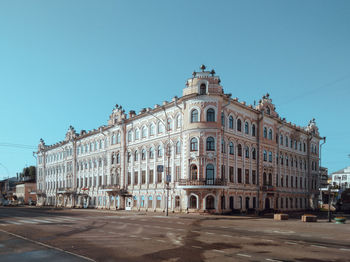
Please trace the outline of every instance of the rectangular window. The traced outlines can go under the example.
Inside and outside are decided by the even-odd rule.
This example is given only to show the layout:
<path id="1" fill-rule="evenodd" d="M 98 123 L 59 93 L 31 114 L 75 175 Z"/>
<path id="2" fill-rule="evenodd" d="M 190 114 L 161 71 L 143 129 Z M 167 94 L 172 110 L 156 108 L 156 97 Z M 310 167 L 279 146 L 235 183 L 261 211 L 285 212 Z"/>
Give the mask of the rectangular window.
<path id="1" fill-rule="evenodd" d="M 99 176 L 98 181 L 98 185 L 101 186 L 102 184 L 102 176 Z"/>
<path id="2" fill-rule="evenodd" d="M 176 169 L 175 174 L 175 179 L 174 177 L 175 181 L 175 182 L 179 180 L 180 176 L 180 170 L 181 172 L 180 166 L 176 166 L 175 171 Z"/>
<path id="3" fill-rule="evenodd" d="M 131 172 L 128 172 L 127 186 L 128 185 L 132 184 L 131 183 Z"/>
<path id="4" fill-rule="evenodd" d="M 154 174 L 153 168 L 152 170 L 149 170 L 149 184 L 153 184 L 154 182 L 154 178 L 153 180 Z"/>
<path id="5" fill-rule="evenodd" d="M 162 172 L 157 172 L 157 183 L 161 183 L 162 181 Z"/>
<path id="6" fill-rule="evenodd" d="M 229 168 L 229 176 L 230 182 L 234 182 L 234 168 L 235 167 L 231 166 Z"/>
<path id="7" fill-rule="evenodd" d="M 146 182 L 146 172 L 144 169 L 142 172 L 142 184 L 145 184 Z"/>
<path id="8" fill-rule="evenodd" d="M 221 176 L 222 180 L 226 180 L 225 173 L 225 165 L 222 165 L 221 168 Z"/>
<path id="9" fill-rule="evenodd" d="M 238 170 L 238 175 L 237 173 L 238 177 L 238 183 L 242 183 L 242 169 L 240 168 L 238 168 L 237 172 Z"/>
<path id="10" fill-rule="evenodd" d="M 249 169 L 245 169 L 245 184 L 250 184 L 249 177 Z"/>
<path id="11" fill-rule="evenodd" d="M 256 170 L 252 170 L 252 184 L 256 184 Z"/>
<path id="12" fill-rule="evenodd" d="M 138 183 L 138 172 L 134 172 L 134 185 L 137 185 Z"/>

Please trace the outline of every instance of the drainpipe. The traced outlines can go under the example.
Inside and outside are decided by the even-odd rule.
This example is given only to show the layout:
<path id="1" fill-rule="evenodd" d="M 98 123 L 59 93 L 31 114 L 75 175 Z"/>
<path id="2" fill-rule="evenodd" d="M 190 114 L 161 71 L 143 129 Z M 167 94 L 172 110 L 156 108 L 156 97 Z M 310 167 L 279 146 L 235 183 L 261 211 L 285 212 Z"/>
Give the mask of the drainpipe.
<path id="1" fill-rule="evenodd" d="M 258 143 L 257 150 L 257 210 L 258 208 L 257 212 L 259 212 L 260 206 L 260 123 L 262 119 L 263 121 L 264 115 L 264 111 L 261 111 L 258 117 L 257 132 L 257 145 Z"/>

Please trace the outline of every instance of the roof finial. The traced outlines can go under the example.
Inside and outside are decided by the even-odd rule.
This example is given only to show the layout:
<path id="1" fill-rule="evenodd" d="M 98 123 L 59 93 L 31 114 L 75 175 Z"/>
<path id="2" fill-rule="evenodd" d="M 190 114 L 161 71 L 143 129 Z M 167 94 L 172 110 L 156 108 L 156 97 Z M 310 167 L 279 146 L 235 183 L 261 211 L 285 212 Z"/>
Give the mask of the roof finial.
<path id="1" fill-rule="evenodd" d="M 204 71 L 206 68 L 206 67 L 203 63 L 200 67 L 200 68 L 202 71 L 203 73 Z"/>

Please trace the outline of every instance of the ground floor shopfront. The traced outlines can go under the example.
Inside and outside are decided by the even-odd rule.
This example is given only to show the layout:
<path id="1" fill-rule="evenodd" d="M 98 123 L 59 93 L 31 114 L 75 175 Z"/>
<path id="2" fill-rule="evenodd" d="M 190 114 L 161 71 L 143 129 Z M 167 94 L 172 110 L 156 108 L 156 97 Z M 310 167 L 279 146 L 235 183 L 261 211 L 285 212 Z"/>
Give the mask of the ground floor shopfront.
<path id="1" fill-rule="evenodd" d="M 117 210 L 120 209 L 153 212 L 164 212 L 168 208 L 169 212 L 203 212 L 216 213 L 243 212 L 250 212 L 267 210 L 284 211 L 295 211 L 309 209 L 313 209 L 317 207 L 317 196 L 299 192 L 272 192 L 260 190 L 261 191 L 247 189 L 213 188 L 184 187 L 175 189 L 165 189 L 147 190 L 139 189 L 126 192 L 118 190 L 112 190 L 108 189 L 71 192 L 49 192 L 45 194 L 38 195 L 38 205 L 46 205 L 62 207 L 81 208 L 93 208 Z"/>

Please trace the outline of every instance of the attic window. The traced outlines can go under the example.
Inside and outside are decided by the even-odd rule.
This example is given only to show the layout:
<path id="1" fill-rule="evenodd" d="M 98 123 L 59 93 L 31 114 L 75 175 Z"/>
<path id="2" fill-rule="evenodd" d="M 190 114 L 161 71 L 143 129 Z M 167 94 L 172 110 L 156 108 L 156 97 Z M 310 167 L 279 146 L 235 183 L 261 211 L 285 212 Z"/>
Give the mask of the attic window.
<path id="1" fill-rule="evenodd" d="M 202 95 L 206 94 L 206 85 L 205 84 L 201 84 L 200 87 L 200 94 Z"/>
<path id="2" fill-rule="evenodd" d="M 268 115 L 270 115 L 270 109 L 267 105 L 266 110 Z"/>

